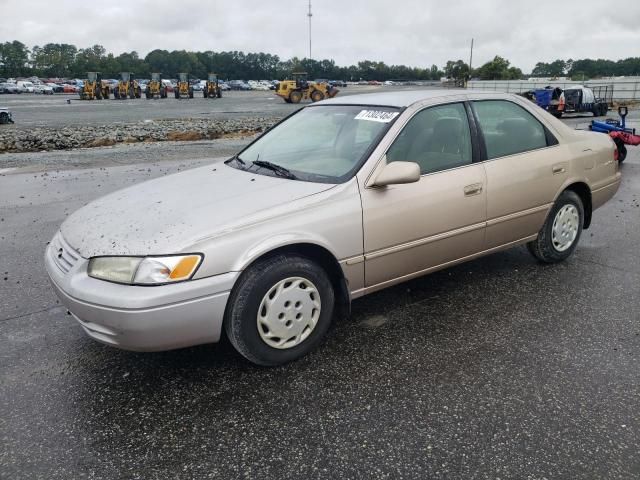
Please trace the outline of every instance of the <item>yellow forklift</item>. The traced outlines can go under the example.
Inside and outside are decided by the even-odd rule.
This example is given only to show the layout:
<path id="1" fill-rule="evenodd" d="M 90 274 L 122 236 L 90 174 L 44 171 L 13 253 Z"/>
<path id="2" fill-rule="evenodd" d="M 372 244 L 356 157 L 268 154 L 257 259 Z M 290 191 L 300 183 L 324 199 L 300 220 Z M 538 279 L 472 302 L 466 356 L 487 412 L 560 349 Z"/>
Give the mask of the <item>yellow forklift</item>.
<path id="1" fill-rule="evenodd" d="M 317 83 L 308 81 L 306 72 L 297 72 L 292 74 L 293 78 L 279 82 L 275 94 L 283 98 L 286 103 L 292 103 L 296 104 L 303 100 L 311 99 L 314 102 L 320 101 L 326 98 L 332 98 L 340 91 L 327 83 Z"/>
<path id="2" fill-rule="evenodd" d="M 203 94 L 204 98 L 221 98 L 222 94 L 218 79 L 217 74 L 213 73 L 209 73 L 207 81 L 203 89 Z"/>
<path id="3" fill-rule="evenodd" d="M 114 90 L 114 98 L 119 99 L 125 99 L 129 98 L 133 99 L 137 98 L 141 98 L 141 88 L 138 82 L 133 78 L 133 74 L 129 72 L 121 72 L 121 79 L 118 83 Z"/>
<path id="4" fill-rule="evenodd" d="M 161 73 L 151 73 L 151 82 L 147 83 L 145 91 L 145 95 L 147 99 L 160 98 L 167 98 L 167 92 L 165 87 L 162 82 Z"/>
<path id="5" fill-rule="evenodd" d="M 185 98 L 194 98 L 194 93 L 193 88 L 189 82 L 189 77 L 188 73 L 178 73 L 179 77 L 178 82 L 174 89 L 174 94 L 176 99 Z"/>
<path id="6" fill-rule="evenodd" d="M 98 72 L 88 72 L 87 77 L 82 88 L 80 89 L 79 93 L 81 100 L 93 100 L 109 99 L 110 93 L 110 89 L 108 85 L 102 81 L 101 74 Z"/>

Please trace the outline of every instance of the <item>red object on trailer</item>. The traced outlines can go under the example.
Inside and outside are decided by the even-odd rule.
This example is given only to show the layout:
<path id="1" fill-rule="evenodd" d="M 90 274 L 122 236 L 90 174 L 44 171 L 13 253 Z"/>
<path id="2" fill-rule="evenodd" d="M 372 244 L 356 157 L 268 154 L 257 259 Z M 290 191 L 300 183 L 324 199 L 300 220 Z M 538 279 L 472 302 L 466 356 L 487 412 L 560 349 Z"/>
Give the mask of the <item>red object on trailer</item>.
<path id="1" fill-rule="evenodd" d="M 613 131 L 608 133 L 614 140 L 619 139 L 625 144 L 628 145 L 636 146 L 640 145 L 640 135 L 635 135 L 630 133 L 618 131 Z"/>
<path id="2" fill-rule="evenodd" d="M 636 146 L 640 145 L 640 135 L 635 135 L 631 133 L 620 131 L 612 131 L 608 134 L 614 141 L 616 145 L 617 149 L 617 160 L 620 164 L 626 159 L 627 151 L 625 145 L 629 145 Z"/>

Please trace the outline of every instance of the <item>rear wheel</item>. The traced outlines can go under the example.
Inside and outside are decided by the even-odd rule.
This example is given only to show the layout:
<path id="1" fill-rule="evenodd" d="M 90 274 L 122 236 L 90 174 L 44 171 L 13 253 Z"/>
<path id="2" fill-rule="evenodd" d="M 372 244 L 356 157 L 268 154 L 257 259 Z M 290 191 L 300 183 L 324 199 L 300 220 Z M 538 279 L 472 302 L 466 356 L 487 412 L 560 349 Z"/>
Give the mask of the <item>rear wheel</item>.
<path id="1" fill-rule="evenodd" d="M 222 96 L 222 90 L 219 88 L 218 87 L 217 94 L 217 98 L 221 98 Z"/>
<path id="2" fill-rule="evenodd" d="M 1 114 L 0 112 L 0 124 L 8 124 L 9 122 L 9 117 L 7 113 L 6 112 L 2 112 Z"/>
<path id="3" fill-rule="evenodd" d="M 206 86 L 203 90 L 203 96 L 204 98 L 208 98 L 208 90 Z"/>
<path id="4" fill-rule="evenodd" d="M 290 103 L 298 104 L 301 101 L 303 96 L 302 92 L 298 91 L 292 91 L 289 96 L 289 99 Z"/>
<path id="5" fill-rule="evenodd" d="M 331 282 L 325 271 L 318 265 L 305 257 L 284 254 L 262 260 L 253 265 L 242 274 L 230 297 L 224 323 L 226 333 L 236 350 L 253 363 L 266 366 L 280 365 L 294 360 L 306 354 L 318 345 L 329 328 L 333 314 L 335 297 Z"/>
<path id="6" fill-rule="evenodd" d="M 582 232 L 584 221 L 584 207 L 581 199 L 574 191 L 566 190 L 559 197 L 554 204 L 540 232 L 537 239 L 527 244 L 529 251 L 540 261 L 546 263 L 556 263 L 564 260 L 570 256 L 576 248 Z"/>
<path id="7" fill-rule="evenodd" d="M 618 138 L 614 138 L 614 142 L 616 145 L 618 152 L 618 162 L 619 164 L 623 163 L 626 158 L 627 152 L 626 146 L 622 140 Z"/>
<path id="8" fill-rule="evenodd" d="M 188 96 L 189 94 L 189 98 L 194 98 L 194 92 L 192 88 L 190 88 L 189 91 Z"/>
<path id="9" fill-rule="evenodd" d="M 175 90 L 174 91 L 174 95 L 176 99 L 179 99 L 180 97 L 179 90 L 177 89 Z"/>

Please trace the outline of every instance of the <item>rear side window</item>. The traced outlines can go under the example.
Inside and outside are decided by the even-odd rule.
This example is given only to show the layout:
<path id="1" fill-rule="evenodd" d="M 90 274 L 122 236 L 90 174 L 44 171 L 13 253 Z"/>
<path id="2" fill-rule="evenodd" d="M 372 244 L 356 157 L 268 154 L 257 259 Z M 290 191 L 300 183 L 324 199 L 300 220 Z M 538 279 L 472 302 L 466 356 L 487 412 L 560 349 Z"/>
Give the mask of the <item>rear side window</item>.
<path id="1" fill-rule="evenodd" d="M 474 108 L 485 142 L 488 160 L 542 148 L 547 147 L 547 136 L 543 125 L 532 115 L 523 108 L 511 102 L 502 100 L 491 100 L 487 101 L 473 101 Z"/>
<path id="2" fill-rule="evenodd" d="M 472 146 L 467 114 L 463 104 L 457 103 L 427 108 L 417 113 L 408 123 L 387 152 L 387 162 L 405 161 L 418 163 L 422 174 L 427 174 L 471 164 L 472 160 Z"/>

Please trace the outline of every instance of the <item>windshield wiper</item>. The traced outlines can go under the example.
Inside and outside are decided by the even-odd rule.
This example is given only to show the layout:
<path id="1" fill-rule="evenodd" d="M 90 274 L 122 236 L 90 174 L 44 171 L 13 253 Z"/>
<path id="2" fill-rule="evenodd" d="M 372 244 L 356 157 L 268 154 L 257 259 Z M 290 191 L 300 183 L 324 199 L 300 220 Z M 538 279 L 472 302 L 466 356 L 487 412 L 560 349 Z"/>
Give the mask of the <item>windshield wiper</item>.
<path id="1" fill-rule="evenodd" d="M 229 162 L 234 161 L 243 169 L 247 168 L 246 167 L 246 162 L 243 160 L 237 155 L 236 155 L 224 163 L 231 163 Z"/>
<path id="2" fill-rule="evenodd" d="M 290 170 L 285 167 L 267 161 L 259 160 L 255 160 L 251 164 L 261 167 L 266 168 L 273 171 L 277 174 L 283 177 L 290 179 L 297 179 L 296 175 L 291 172 Z"/>

